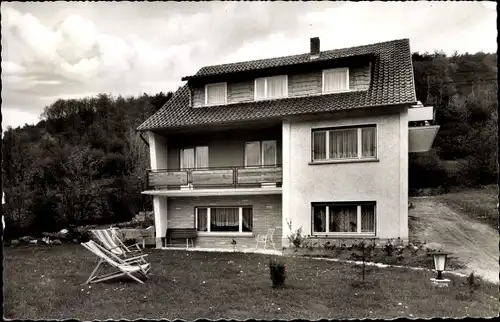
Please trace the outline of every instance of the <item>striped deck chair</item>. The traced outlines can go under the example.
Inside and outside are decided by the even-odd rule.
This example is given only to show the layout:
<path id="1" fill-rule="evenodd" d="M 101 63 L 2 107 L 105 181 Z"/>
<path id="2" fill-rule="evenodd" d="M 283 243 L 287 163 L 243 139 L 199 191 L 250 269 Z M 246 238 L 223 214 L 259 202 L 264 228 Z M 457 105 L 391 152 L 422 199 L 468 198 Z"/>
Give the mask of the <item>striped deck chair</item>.
<path id="1" fill-rule="evenodd" d="M 138 273 L 147 279 L 147 272 L 149 269 L 150 264 L 144 264 L 138 260 L 138 257 L 143 257 L 144 255 L 127 259 L 121 259 L 103 247 L 91 240 L 81 244 L 98 257 L 99 261 L 97 265 L 92 272 L 90 276 L 84 284 L 95 283 L 123 276 L 127 276 L 140 283 L 145 283 L 140 279 L 132 274 Z M 105 262 L 117 270 L 110 273 L 99 275 L 104 267 Z"/>
<path id="2" fill-rule="evenodd" d="M 91 231 L 103 247 L 117 256 L 124 259 L 143 255 L 142 251 L 139 246 L 139 243 L 133 245 L 128 247 L 124 244 L 116 234 L 110 229 L 96 229 Z M 145 259 L 143 263 L 147 263 Z"/>

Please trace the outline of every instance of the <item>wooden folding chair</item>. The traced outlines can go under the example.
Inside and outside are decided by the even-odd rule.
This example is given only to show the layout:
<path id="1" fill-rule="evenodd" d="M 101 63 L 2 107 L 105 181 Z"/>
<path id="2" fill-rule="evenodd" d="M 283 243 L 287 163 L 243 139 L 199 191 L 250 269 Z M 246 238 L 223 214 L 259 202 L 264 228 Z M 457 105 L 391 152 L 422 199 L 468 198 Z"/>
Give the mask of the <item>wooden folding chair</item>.
<path id="1" fill-rule="evenodd" d="M 102 246 L 116 255 L 121 257 L 138 256 L 143 254 L 137 243 L 129 247 L 126 246 L 112 229 L 96 229 L 91 231 L 96 238 Z"/>
<path id="2" fill-rule="evenodd" d="M 269 241 L 270 241 L 273 247 L 273 249 L 275 249 L 275 245 L 273 239 L 273 237 L 275 229 L 273 228 L 270 229 L 269 228 L 266 234 L 258 234 L 256 238 L 256 248 L 258 248 L 259 243 L 264 243 L 264 249 L 266 248 L 268 240 Z"/>
<path id="3" fill-rule="evenodd" d="M 147 273 L 149 270 L 149 264 L 144 264 L 139 261 L 139 257 L 144 257 L 144 255 L 127 259 L 121 259 L 103 247 L 91 240 L 81 244 L 99 258 L 99 262 L 92 272 L 90 276 L 84 284 L 95 283 L 123 276 L 127 276 L 142 284 L 144 282 L 132 274 L 138 273 L 147 278 Z M 105 263 L 107 263 L 116 270 L 110 273 L 100 275 Z"/>

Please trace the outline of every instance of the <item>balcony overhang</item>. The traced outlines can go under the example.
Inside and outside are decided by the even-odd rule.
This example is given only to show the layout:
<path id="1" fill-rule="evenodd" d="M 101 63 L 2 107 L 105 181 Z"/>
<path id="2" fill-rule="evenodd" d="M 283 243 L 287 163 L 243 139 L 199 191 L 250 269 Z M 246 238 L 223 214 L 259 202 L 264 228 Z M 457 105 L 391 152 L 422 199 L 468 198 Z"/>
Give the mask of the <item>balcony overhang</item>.
<path id="1" fill-rule="evenodd" d="M 408 138 L 409 142 L 409 153 L 422 152 L 428 152 L 431 148 L 440 126 L 436 125 L 428 125 L 426 126 L 422 126 L 410 127 L 408 128 L 409 132 Z"/>
<path id="2" fill-rule="evenodd" d="M 282 187 L 267 187 L 265 188 L 229 188 L 213 189 L 171 190 L 166 189 L 158 190 L 151 190 L 143 191 L 142 194 L 155 196 L 178 197 L 207 196 L 229 196 L 252 195 L 277 195 L 282 194 Z"/>
<path id="3" fill-rule="evenodd" d="M 408 129 L 409 153 L 427 152 L 431 149 L 440 126 L 436 125 L 430 125 L 429 121 L 433 121 L 435 118 L 435 110 L 433 106 L 425 106 L 420 102 L 408 109 L 408 121 L 410 125 Z"/>

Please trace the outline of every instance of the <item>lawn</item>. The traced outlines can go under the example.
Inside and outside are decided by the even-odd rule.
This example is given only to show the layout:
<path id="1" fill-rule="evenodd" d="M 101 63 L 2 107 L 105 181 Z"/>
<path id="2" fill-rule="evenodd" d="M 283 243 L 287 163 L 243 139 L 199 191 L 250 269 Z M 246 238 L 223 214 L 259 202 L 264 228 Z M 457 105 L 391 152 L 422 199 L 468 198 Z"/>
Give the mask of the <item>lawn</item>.
<path id="1" fill-rule="evenodd" d="M 496 206 L 498 202 L 498 185 L 490 185 L 482 188 L 468 189 L 436 196 L 437 199 L 445 203 L 456 211 L 459 211 L 465 213 L 471 217 L 479 220 L 490 225 L 495 229 L 498 229 L 498 210 Z"/>
<path id="2" fill-rule="evenodd" d="M 154 274 L 143 285 L 126 280 L 81 286 L 95 266 L 95 257 L 79 245 L 46 246 L 38 245 L 23 245 L 4 248 L 4 317 L 11 319 L 76 319 L 80 320 L 109 319 L 178 319 L 193 320 L 198 318 L 213 319 L 276 319 L 367 318 L 423 317 L 486 317 L 497 316 L 500 308 L 498 301 L 498 286 L 482 283 L 470 297 L 463 278 L 450 276 L 451 284 L 448 289 L 432 289 L 429 280 L 434 273 L 396 268 L 372 268 L 367 277 L 368 286 L 356 286 L 360 279 L 360 268 L 347 264 L 297 257 L 279 257 L 286 265 L 287 276 L 286 287 L 282 289 L 271 289 L 268 264 L 271 255 L 232 253 L 221 253 L 147 250 Z"/>

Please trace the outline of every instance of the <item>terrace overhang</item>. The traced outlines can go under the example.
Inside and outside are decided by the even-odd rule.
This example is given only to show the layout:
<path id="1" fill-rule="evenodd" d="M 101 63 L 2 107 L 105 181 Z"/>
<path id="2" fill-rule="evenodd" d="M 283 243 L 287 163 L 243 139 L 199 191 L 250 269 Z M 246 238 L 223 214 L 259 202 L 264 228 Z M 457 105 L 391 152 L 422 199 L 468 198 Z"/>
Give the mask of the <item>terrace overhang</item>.
<path id="1" fill-rule="evenodd" d="M 430 122 L 435 120 L 435 110 L 433 106 L 424 106 L 420 104 L 408 109 L 408 122 L 411 124 L 408 128 L 409 153 L 413 153 L 426 152 L 430 150 L 436 137 L 438 131 L 440 127 L 439 125 L 431 125 Z"/>

